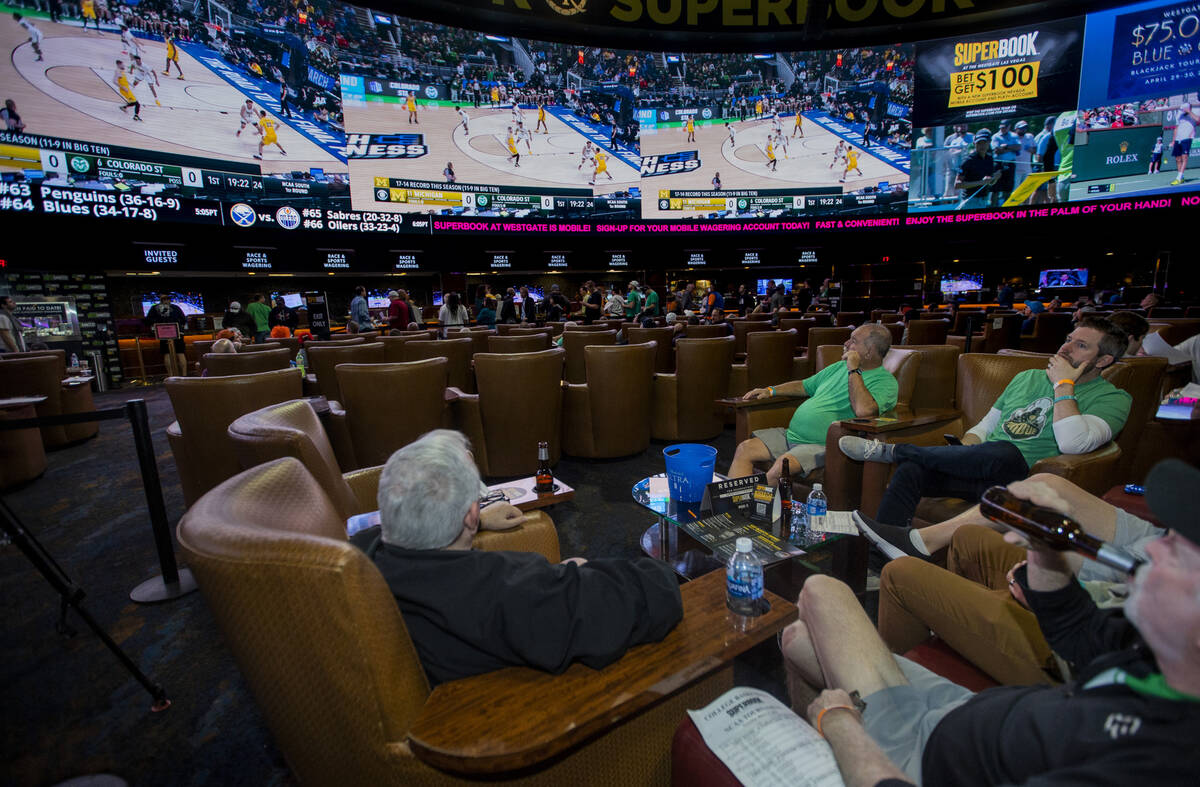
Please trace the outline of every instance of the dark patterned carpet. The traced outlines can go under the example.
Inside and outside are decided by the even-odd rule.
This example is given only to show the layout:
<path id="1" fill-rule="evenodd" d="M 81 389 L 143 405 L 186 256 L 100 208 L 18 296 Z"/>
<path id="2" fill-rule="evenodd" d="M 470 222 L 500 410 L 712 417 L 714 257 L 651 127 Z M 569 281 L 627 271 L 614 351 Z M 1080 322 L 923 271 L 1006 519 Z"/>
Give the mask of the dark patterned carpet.
<path id="1" fill-rule="evenodd" d="M 15 546 L 0 547 L 0 606 L 4 621 L 0 687 L 3 725 L 0 784 L 49 785 L 87 773 L 113 773 L 136 785 L 240 784 L 267 785 L 294 783 L 199 592 L 167 604 L 144 606 L 129 601 L 130 590 L 159 571 L 130 429 L 126 421 L 108 421 L 95 440 L 48 454 L 49 468 L 43 477 L 3 498 L 86 595 L 84 606 L 152 679 L 162 684 L 173 704 L 166 712 L 150 713 L 150 697 L 74 614 L 68 620 L 79 633 L 70 639 L 55 633 L 59 598 Z M 564 555 L 639 557 L 639 537 L 653 518 L 631 501 L 632 482 L 663 470 L 662 443 L 656 443 L 642 456 L 616 461 L 561 460 L 555 474 L 578 490 L 575 500 L 552 508 Z M 180 486 L 164 432 L 174 416 L 163 388 L 121 390 L 97 396 L 97 407 L 119 406 L 128 398 L 147 400 L 168 515 L 173 529 L 184 511 Z M 781 672 L 771 644 L 738 661 L 738 681 L 782 693 Z M 712 443 L 719 449 L 718 470 L 724 470 L 734 450 L 732 428 Z"/>

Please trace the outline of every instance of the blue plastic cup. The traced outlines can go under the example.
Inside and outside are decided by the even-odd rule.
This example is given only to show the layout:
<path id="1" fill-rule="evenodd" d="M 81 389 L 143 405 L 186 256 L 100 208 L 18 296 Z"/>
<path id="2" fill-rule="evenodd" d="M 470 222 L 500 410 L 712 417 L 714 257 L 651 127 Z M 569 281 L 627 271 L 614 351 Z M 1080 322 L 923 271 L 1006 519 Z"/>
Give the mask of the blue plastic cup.
<path id="1" fill-rule="evenodd" d="M 671 500 L 692 503 L 702 500 L 706 485 L 712 481 L 717 450 L 708 444 L 672 444 L 663 449 Z"/>

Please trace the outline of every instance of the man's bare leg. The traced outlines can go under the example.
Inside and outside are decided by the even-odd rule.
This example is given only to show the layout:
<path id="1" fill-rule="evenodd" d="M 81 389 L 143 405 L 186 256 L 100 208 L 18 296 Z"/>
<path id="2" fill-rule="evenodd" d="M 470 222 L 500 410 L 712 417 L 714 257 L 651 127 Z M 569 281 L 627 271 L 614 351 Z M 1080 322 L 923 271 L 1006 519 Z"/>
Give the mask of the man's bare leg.
<path id="1" fill-rule="evenodd" d="M 1089 533 L 1102 540 L 1111 541 L 1115 537 L 1116 525 L 1116 508 L 1061 477 L 1053 474 L 1041 473 L 1028 479 L 1048 486 L 1065 501 L 1077 522 Z M 1005 528 L 983 517 L 977 505 L 948 520 L 916 531 L 930 553 L 949 546 L 955 532 L 962 525 L 984 525 L 1000 531 Z"/>
<path id="2" fill-rule="evenodd" d="M 854 594 L 846 584 L 825 575 L 814 575 L 807 580 L 797 602 L 800 620 L 785 629 L 781 639 L 790 677 L 798 678 L 811 689 L 836 688 L 859 692 L 863 697 L 887 687 L 904 685 L 908 682 L 892 654 L 879 636 Z M 800 703 L 805 698 L 792 695 L 793 705 Z"/>
<path id="3" fill-rule="evenodd" d="M 736 478 L 751 475 L 754 471 L 754 462 L 765 462 L 771 459 L 770 453 L 763 441 L 755 436 L 741 442 L 737 447 L 728 472 L 729 478 Z"/>

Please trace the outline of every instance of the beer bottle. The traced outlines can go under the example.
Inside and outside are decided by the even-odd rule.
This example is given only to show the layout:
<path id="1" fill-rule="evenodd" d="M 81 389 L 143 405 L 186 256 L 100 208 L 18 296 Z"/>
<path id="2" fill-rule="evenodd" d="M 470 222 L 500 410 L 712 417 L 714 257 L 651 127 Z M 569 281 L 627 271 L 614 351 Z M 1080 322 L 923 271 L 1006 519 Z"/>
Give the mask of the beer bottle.
<path id="1" fill-rule="evenodd" d="M 1003 486 L 992 486 L 981 496 L 980 511 L 986 517 L 1024 535 L 1030 540 L 1056 551 L 1075 551 L 1106 565 L 1128 573 L 1133 573 L 1141 562 L 1138 558 L 1084 531 L 1074 519 L 1051 509 L 1037 506 L 1014 495 Z"/>
<path id="2" fill-rule="evenodd" d="M 554 486 L 553 478 L 550 466 L 549 455 L 548 442 L 541 440 L 538 444 L 538 465 L 535 477 L 535 484 L 534 491 L 541 494 L 553 492 Z"/>
<path id="3" fill-rule="evenodd" d="M 789 460 L 785 457 L 782 461 L 782 470 L 778 485 L 778 494 L 780 502 L 780 516 L 779 535 L 783 538 L 787 538 L 792 519 L 792 484 L 790 474 Z"/>

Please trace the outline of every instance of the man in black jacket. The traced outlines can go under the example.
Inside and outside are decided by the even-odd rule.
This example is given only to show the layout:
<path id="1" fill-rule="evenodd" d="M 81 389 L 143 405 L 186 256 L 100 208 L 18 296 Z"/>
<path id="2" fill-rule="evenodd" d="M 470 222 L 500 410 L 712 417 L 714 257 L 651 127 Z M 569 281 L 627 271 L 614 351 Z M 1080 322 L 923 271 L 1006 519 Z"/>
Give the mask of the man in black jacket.
<path id="1" fill-rule="evenodd" d="M 286 305 L 283 296 L 277 296 L 275 300 L 275 305 L 270 312 L 268 318 L 268 323 L 271 328 L 281 325 L 287 327 L 292 334 L 298 326 L 298 316 L 295 311 Z"/>
<path id="2" fill-rule="evenodd" d="M 1057 686 L 1006 686 L 973 693 L 886 650 L 849 588 L 827 577 L 810 577 L 799 599 L 800 620 L 784 631 L 781 641 L 788 667 L 794 706 L 803 707 L 816 689 L 825 688 L 807 707 L 807 715 L 829 741 L 847 784 L 1114 784 L 1181 784 L 1194 782 L 1200 763 L 1196 740 L 1200 732 L 1200 527 L 1191 498 L 1200 482 L 1200 470 L 1174 459 L 1156 466 L 1147 479 L 1147 499 L 1156 518 L 1172 532 L 1145 548 L 1150 561 L 1138 569 L 1124 612 L 1099 609 L 1075 579 L 1062 553 L 1030 547 L 1027 568 L 1014 576 L 1049 643 L 1062 658 L 1082 667 L 1071 682 Z M 1050 487 L 1024 480 L 1008 487 L 1017 497 L 1069 514 L 1068 508 Z"/>
<path id="3" fill-rule="evenodd" d="M 431 685 L 511 666 L 527 666 L 559 674 L 576 660 L 596 670 L 618 659 L 632 646 L 662 639 L 683 616 L 677 581 L 669 564 L 647 558 L 637 560 L 572 558 L 552 565 L 541 554 L 474 550 L 471 545 L 477 530 L 516 526 L 520 519 L 494 525 L 479 513 L 480 479 L 464 435 L 448 430 L 434 430 L 393 454 L 383 469 L 379 485 L 380 525 L 358 532 L 350 539 L 373 559 L 393 593 Z"/>

